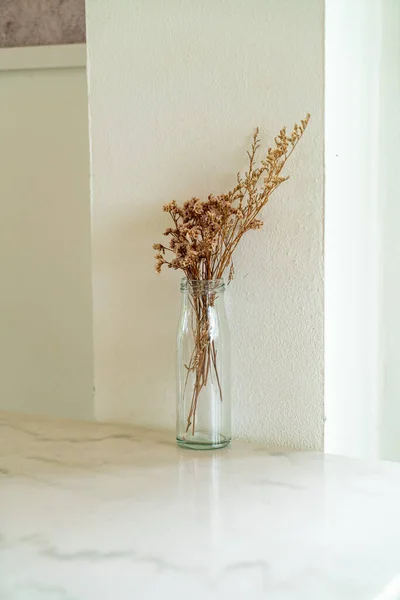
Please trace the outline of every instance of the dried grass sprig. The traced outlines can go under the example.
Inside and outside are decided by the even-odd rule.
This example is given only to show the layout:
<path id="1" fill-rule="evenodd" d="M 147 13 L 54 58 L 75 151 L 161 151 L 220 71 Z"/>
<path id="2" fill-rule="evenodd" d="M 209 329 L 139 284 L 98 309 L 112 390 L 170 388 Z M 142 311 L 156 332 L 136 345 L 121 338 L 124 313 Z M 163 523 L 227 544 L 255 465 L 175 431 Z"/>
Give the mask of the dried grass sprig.
<path id="1" fill-rule="evenodd" d="M 260 148 L 259 129 L 254 132 L 251 149 L 247 152 L 250 165 L 244 175 L 237 173 L 237 184 L 231 191 L 218 195 L 210 194 L 205 202 L 194 196 L 179 206 L 174 200 L 164 205 L 163 210 L 170 215 L 173 225 L 165 230 L 164 235 L 170 239 L 168 244 L 157 243 L 152 246 L 157 252 L 155 269 L 159 274 L 164 264 L 169 268 L 183 271 L 189 280 L 205 280 L 220 279 L 229 268 L 228 281 L 234 277 L 233 255 L 245 232 L 263 228 L 263 221 L 257 217 L 267 203 L 271 195 L 289 176 L 282 176 L 282 170 L 301 138 L 309 122 L 310 115 L 296 125 L 288 136 L 285 126 L 274 139 L 274 146 L 269 148 L 265 156 L 256 167 L 257 154 Z"/>

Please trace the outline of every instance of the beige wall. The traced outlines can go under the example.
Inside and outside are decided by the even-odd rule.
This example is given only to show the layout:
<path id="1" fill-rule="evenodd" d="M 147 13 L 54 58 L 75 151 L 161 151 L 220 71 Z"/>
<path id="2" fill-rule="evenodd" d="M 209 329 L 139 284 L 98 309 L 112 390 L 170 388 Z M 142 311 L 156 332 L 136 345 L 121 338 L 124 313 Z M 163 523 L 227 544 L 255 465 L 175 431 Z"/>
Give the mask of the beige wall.
<path id="1" fill-rule="evenodd" d="M 126 420 L 148 425 L 174 427 L 175 396 L 174 343 L 179 304 L 178 279 L 169 272 L 157 278 L 154 273 L 152 243 L 158 239 L 167 222 L 159 207 L 167 200 L 221 192 L 235 184 L 235 173 L 246 165 L 246 152 L 254 127 L 259 125 L 265 143 L 285 123 L 289 125 L 310 111 L 312 116 L 310 127 L 289 168 L 291 178 L 265 211 L 266 230 L 249 236 L 237 254 L 235 281 L 227 293 L 232 331 L 234 434 L 240 437 L 305 448 L 322 448 L 323 438 L 323 184 L 323 1 L 253 0 L 242 2 L 172 0 L 168 2 L 88 0 L 87 7 L 92 163 L 94 313 L 96 414 L 99 419 Z"/>
<path id="2" fill-rule="evenodd" d="M 0 267 L 1 279 L 0 314 L 0 409 L 84 418 L 92 417 L 92 336 L 91 313 L 89 172 L 86 73 L 83 68 L 0 71 Z"/>

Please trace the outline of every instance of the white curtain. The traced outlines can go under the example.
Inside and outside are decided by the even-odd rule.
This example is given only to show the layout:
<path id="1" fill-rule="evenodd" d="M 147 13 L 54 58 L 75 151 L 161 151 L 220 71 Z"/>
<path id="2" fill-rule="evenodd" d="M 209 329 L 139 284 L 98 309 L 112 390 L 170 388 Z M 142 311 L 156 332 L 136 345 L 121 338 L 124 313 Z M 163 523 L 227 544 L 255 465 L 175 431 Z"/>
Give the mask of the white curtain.
<path id="1" fill-rule="evenodd" d="M 326 38 L 325 55 L 326 77 L 325 130 L 326 191 L 325 196 L 325 410 L 326 416 L 325 451 L 356 456 L 400 460 L 400 116 L 400 0 L 326 0 Z"/>

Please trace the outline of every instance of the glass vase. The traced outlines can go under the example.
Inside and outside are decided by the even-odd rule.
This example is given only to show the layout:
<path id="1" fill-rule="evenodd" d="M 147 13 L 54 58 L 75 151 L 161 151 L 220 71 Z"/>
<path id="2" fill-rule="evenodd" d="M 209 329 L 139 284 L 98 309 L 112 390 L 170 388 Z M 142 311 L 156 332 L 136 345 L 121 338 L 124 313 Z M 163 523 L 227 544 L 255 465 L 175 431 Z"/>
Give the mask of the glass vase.
<path id="1" fill-rule="evenodd" d="M 195 449 L 215 449 L 227 446 L 231 440 L 230 354 L 230 340 L 224 300 L 225 285 L 223 279 L 213 280 L 191 280 L 183 279 L 181 283 L 182 302 L 177 341 L 177 442 L 180 446 Z"/>

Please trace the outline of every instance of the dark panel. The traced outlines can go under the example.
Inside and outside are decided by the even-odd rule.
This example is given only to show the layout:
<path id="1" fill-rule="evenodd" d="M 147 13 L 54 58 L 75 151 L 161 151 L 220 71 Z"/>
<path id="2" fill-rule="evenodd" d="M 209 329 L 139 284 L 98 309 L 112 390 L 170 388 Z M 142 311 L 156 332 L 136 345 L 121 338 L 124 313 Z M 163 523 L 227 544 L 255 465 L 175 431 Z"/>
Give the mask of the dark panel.
<path id="1" fill-rule="evenodd" d="M 11 47 L 81 43 L 85 43 L 85 0 L 0 0 L 0 47 Z"/>

